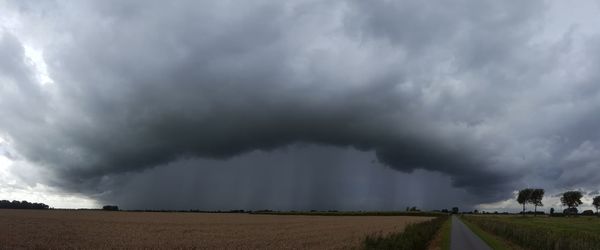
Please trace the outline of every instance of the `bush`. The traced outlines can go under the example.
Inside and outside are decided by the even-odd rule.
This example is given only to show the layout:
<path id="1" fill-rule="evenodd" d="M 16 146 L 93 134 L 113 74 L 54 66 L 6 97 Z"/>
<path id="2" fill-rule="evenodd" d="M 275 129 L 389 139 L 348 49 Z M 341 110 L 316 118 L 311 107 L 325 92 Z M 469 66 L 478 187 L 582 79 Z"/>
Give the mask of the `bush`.
<path id="1" fill-rule="evenodd" d="M 363 243 L 364 249 L 404 249 L 411 250 L 426 249 L 429 243 L 440 229 L 443 224 L 449 217 L 447 216 L 441 216 L 432 220 L 421 223 L 408 225 L 403 232 L 390 234 L 383 236 L 381 235 L 367 236 Z"/>
<path id="2" fill-rule="evenodd" d="M 563 214 L 570 215 L 577 215 L 578 213 L 578 209 L 574 207 L 570 208 L 568 208 L 563 210 Z"/>
<path id="3" fill-rule="evenodd" d="M 581 215 L 588 216 L 593 216 L 594 214 L 593 210 L 586 210 L 582 212 Z"/>

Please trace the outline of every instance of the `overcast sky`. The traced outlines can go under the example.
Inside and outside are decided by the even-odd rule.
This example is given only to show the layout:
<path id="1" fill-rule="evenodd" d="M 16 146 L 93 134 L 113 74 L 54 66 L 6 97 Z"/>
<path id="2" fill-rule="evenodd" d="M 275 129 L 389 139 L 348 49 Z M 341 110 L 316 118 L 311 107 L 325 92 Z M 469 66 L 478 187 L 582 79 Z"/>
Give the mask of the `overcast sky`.
<path id="1" fill-rule="evenodd" d="M 60 207 L 93 207 L 108 203 L 131 209 L 281 209 L 398 210 L 411 205 L 433 210 L 455 206 L 492 210 L 515 209 L 514 191 L 526 187 L 546 188 L 545 208 L 560 207 L 557 195 L 569 189 L 586 192 L 585 202 L 600 190 L 600 5 L 594 1 L 512 1 L 470 0 L 448 1 L 391 0 L 371 1 L 348 0 L 170 1 L 7 1 L 0 2 L 0 199 L 25 199 Z"/>

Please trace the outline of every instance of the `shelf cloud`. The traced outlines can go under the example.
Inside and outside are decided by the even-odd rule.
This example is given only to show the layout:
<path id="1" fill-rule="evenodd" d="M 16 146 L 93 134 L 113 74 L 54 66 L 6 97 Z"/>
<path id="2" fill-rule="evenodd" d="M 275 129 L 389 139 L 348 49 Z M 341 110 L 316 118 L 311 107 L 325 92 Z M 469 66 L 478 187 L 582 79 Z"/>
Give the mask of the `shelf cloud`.
<path id="1" fill-rule="evenodd" d="M 266 175 L 256 178 L 256 184 L 283 173 L 264 164 L 276 166 L 303 156 L 307 165 L 323 165 L 329 177 L 352 175 L 353 167 L 329 166 L 318 163 L 328 159 L 326 152 L 348 159 L 367 157 L 382 166 L 429 181 L 420 171 L 426 171 L 432 176 L 447 176 L 451 189 L 466 190 L 472 205 L 510 198 L 513 190 L 528 186 L 598 190 L 599 136 L 600 119 L 596 114 L 600 104 L 598 36 L 576 26 L 558 25 L 547 20 L 557 14 L 555 3 L 542 1 L 485 1 L 467 0 L 455 2 L 389 1 L 294 1 L 183 1 L 171 4 L 160 1 L 95 1 L 7 2 L 0 7 L 9 13 L 0 36 L 0 135 L 10 144 L 15 156 L 49 173 L 38 181 L 67 191 L 110 199 L 139 197 L 155 177 L 134 177 L 176 171 L 178 176 L 205 174 L 190 165 L 216 165 L 210 172 L 231 163 L 251 176 L 253 169 Z M 269 162 L 255 154 L 278 155 L 290 148 L 291 155 Z M 134 178 L 140 183 L 126 194 L 121 182 Z M 43 62 L 33 62 L 28 53 L 32 48 L 43 52 Z M 210 196 L 212 201 L 237 194 L 231 190 Z M 178 181 L 168 178 L 155 185 L 172 188 Z M 322 180 L 314 185 L 327 189 L 331 183 Z M 212 174 L 217 177 L 228 183 L 227 174 Z M 42 63 L 44 68 L 46 81 L 39 76 Z M 131 206 L 153 206 L 141 201 Z M 335 165 L 345 161 L 329 161 Z"/>

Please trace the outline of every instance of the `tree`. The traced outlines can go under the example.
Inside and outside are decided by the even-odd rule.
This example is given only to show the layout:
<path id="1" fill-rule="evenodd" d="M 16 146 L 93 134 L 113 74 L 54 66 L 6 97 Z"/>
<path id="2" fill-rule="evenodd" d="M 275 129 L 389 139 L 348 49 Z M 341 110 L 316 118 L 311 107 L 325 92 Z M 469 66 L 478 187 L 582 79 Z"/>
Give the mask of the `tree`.
<path id="1" fill-rule="evenodd" d="M 593 200 L 592 204 L 596 209 L 596 213 L 598 216 L 598 210 L 600 207 L 600 196 L 597 196 L 593 198 Z"/>
<path id="2" fill-rule="evenodd" d="M 533 189 L 528 188 L 526 189 L 520 190 L 517 199 L 518 203 L 523 205 L 523 209 L 522 214 L 525 215 L 525 206 L 528 202 L 529 203 L 531 195 L 533 191 Z"/>
<path id="3" fill-rule="evenodd" d="M 581 200 L 582 196 L 583 196 L 581 192 L 579 191 L 569 191 L 562 194 L 564 195 L 561 198 L 561 203 L 569 208 L 569 212 L 570 211 L 576 210 L 576 207 L 584 203 Z"/>
<path id="4" fill-rule="evenodd" d="M 459 210 L 459 208 L 457 207 L 453 207 L 452 210 L 453 215 L 454 214 L 458 214 Z"/>
<path id="5" fill-rule="evenodd" d="M 555 209 L 554 208 L 550 208 L 550 213 L 551 215 L 554 214 Z"/>
<path id="6" fill-rule="evenodd" d="M 26 201 L 21 201 L 21 202 L 14 200 L 12 202 L 7 200 L 1 200 L 0 203 L 0 208 L 17 209 L 49 209 L 49 206 L 45 204 L 41 203 L 33 203 Z"/>
<path id="7" fill-rule="evenodd" d="M 542 200 L 545 192 L 544 189 L 533 189 L 529 197 L 528 202 L 534 205 L 534 216 L 538 215 L 537 214 L 537 206 L 543 206 Z"/>
<path id="8" fill-rule="evenodd" d="M 106 205 L 101 209 L 109 211 L 119 211 L 119 210 L 118 206 L 114 205 Z"/>

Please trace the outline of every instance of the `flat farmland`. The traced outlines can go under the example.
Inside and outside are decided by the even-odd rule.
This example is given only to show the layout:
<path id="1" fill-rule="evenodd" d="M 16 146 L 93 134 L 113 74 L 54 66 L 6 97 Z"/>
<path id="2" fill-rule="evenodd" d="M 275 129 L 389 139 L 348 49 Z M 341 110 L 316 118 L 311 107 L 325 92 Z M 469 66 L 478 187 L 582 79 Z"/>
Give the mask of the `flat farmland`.
<path id="1" fill-rule="evenodd" d="M 425 222 L 433 217 L 389 216 L 323 216 L 289 215 L 221 214 L 197 213 L 116 212 L 93 211 L 43 210 L 18 210 L 0 209 L 0 249 L 49 248 L 104 249 L 109 248 L 187 248 L 210 249 L 295 249 L 309 248 L 330 249 L 343 249 L 359 247 L 365 236 L 376 233 L 386 233 L 402 231 L 407 224 Z"/>

